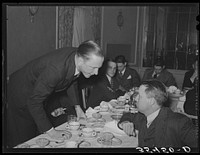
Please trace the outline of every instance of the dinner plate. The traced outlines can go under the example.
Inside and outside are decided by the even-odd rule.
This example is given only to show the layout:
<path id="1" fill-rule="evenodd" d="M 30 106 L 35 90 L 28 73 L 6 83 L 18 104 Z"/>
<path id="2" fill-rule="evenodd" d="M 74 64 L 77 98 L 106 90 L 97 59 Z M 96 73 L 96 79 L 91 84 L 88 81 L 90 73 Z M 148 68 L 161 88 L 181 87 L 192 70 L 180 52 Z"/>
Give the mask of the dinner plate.
<path id="1" fill-rule="evenodd" d="M 178 94 L 174 93 L 173 93 L 169 93 L 169 96 L 175 98 L 181 97 L 185 95 L 179 93 Z"/>
<path id="2" fill-rule="evenodd" d="M 35 144 L 31 145 L 30 144 L 30 148 L 54 148 L 50 145 L 48 145 L 44 147 L 40 147 L 39 145 Z"/>
<path id="3" fill-rule="evenodd" d="M 92 124 L 91 127 L 97 128 L 95 127 L 100 128 L 98 127 L 103 128 L 105 124 L 106 123 L 101 122 L 99 122 Z"/>
<path id="4" fill-rule="evenodd" d="M 109 146 L 118 146 L 122 144 L 122 140 L 118 138 L 114 137 L 113 139 L 112 137 L 112 141 L 111 145 L 108 145 L 105 143 L 104 142 L 102 138 L 103 137 L 99 137 L 97 140 L 98 143 L 102 145 Z"/>
<path id="5" fill-rule="evenodd" d="M 20 144 L 16 147 L 19 148 L 30 148 L 30 145 L 26 143 L 21 143 L 23 144 Z"/>
<path id="6" fill-rule="evenodd" d="M 92 117 L 91 117 L 87 119 L 87 122 L 90 123 L 100 123 L 105 122 L 107 121 L 103 118 L 96 119 Z"/>

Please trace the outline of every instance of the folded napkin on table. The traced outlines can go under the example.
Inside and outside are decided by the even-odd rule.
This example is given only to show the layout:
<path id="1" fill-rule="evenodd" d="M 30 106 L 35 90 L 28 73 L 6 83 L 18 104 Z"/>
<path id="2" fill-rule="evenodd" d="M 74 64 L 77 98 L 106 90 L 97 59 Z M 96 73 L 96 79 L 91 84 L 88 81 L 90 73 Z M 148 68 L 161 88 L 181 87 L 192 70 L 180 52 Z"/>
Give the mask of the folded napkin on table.
<path id="1" fill-rule="evenodd" d="M 108 130 L 114 134 L 118 134 L 117 135 L 121 136 L 127 133 L 124 132 L 124 131 L 118 128 L 117 123 L 114 119 L 113 121 L 107 122 L 104 127 L 108 129 L 110 129 Z"/>

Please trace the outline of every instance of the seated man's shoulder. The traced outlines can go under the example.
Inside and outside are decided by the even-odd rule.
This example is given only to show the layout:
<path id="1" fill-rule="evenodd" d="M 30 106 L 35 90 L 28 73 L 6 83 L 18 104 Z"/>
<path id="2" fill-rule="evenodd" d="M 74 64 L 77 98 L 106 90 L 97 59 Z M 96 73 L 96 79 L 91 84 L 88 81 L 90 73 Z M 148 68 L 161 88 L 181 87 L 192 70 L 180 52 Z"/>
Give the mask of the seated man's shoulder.
<path id="1" fill-rule="evenodd" d="M 174 124 L 178 124 L 182 122 L 191 122 L 191 123 L 193 122 L 189 119 L 191 118 L 189 118 L 185 115 L 180 113 L 174 112 L 169 112 L 168 119 L 167 117 L 168 122 L 170 122 Z"/>
<path id="2" fill-rule="evenodd" d="M 169 70 L 165 69 L 163 71 L 164 74 L 173 75 Z"/>

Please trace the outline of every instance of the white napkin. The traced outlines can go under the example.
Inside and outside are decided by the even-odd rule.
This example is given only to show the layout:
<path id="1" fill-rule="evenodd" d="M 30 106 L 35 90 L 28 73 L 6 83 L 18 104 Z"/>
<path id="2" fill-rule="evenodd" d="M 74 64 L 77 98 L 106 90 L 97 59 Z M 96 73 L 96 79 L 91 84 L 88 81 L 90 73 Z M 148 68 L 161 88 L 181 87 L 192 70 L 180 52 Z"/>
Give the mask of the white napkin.
<path id="1" fill-rule="evenodd" d="M 92 117 L 93 112 L 94 113 L 97 113 L 99 111 L 92 108 L 90 106 L 86 111 L 85 113 L 86 117 L 89 117 L 87 118 Z"/>
<path id="2" fill-rule="evenodd" d="M 127 79 L 131 79 L 132 78 L 130 74 L 127 78 Z"/>
<path id="3" fill-rule="evenodd" d="M 100 106 L 107 105 L 109 108 L 110 109 L 114 108 L 113 107 L 109 102 L 102 101 L 100 104 Z"/>
<path id="4" fill-rule="evenodd" d="M 121 136 L 127 133 L 124 132 L 124 131 L 118 128 L 117 123 L 114 119 L 113 121 L 107 122 L 104 127 L 110 129 L 108 130 L 114 134 L 118 134 L 117 135 Z"/>
<path id="5" fill-rule="evenodd" d="M 186 98 L 185 94 L 184 96 L 180 97 L 179 100 L 183 102 L 185 102 Z"/>

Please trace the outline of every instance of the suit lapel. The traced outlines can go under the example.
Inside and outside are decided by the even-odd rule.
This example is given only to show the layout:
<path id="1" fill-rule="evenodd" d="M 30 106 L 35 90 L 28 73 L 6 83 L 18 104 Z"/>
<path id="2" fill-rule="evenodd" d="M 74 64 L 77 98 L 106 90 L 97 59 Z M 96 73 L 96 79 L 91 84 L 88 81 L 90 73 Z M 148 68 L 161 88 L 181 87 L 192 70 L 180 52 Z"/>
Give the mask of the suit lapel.
<path id="1" fill-rule="evenodd" d="M 156 119 L 155 118 L 156 123 L 155 128 L 156 133 L 155 136 L 155 141 L 156 145 L 164 146 L 162 145 L 165 144 L 165 137 L 164 139 L 166 132 L 167 121 L 166 120 L 168 116 L 167 111 L 165 108 L 161 108 L 161 109 Z"/>

